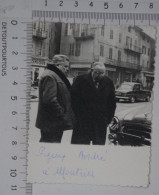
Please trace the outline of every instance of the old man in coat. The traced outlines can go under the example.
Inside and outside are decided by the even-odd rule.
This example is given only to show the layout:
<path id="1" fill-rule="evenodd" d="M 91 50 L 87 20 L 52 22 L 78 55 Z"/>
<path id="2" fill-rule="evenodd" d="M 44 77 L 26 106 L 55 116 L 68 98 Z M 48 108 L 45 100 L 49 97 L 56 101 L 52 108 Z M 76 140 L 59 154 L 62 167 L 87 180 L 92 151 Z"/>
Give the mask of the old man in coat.
<path id="1" fill-rule="evenodd" d="M 101 62 L 95 62 L 92 66 L 91 72 L 87 74 L 81 75 L 76 78 L 71 89 L 72 108 L 75 114 L 76 119 L 75 124 L 73 129 L 73 133 L 71 143 L 74 144 L 90 144 L 91 142 L 95 145 L 104 145 L 106 140 L 107 125 L 111 122 L 112 118 L 113 118 L 116 107 L 114 88 L 113 82 L 105 75 L 105 65 Z"/>
<path id="2" fill-rule="evenodd" d="M 72 114 L 70 94 L 70 90 L 71 86 L 66 76 L 69 69 L 69 60 L 67 56 L 63 55 L 55 55 L 53 59 L 53 64 L 48 64 L 41 77 L 39 87 L 39 103 L 36 123 L 36 127 L 40 129 L 41 133 L 41 137 L 40 142 L 49 142 L 60 143 L 62 138 L 63 132 L 65 130 L 73 129 L 72 128 Z"/>

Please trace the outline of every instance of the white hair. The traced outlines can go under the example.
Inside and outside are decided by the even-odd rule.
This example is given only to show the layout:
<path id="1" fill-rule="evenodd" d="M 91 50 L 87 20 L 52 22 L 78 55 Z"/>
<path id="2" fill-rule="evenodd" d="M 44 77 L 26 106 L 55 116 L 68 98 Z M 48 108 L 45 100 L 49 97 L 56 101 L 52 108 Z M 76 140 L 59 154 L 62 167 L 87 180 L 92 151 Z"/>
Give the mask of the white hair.
<path id="1" fill-rule="evenodd" d="M 92 65 L 91 69 L 93 70 L 94 68 L 98 66 L 98 67 L 103 68 L 105 68 L 105 66 L 103 62 L 94 62 Z"/>

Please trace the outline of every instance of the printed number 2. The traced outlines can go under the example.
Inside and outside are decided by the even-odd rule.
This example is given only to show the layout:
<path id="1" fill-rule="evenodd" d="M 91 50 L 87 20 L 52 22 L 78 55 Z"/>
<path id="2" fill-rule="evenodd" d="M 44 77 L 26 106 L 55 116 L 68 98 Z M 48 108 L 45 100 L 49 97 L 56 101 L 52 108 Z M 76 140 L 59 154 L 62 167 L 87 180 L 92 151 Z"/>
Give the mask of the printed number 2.
<path id="1" fill-rule="evenodd" d="M 63 1 L 60 1 L 59 4 L 59 6 L 63 6 Z"/>

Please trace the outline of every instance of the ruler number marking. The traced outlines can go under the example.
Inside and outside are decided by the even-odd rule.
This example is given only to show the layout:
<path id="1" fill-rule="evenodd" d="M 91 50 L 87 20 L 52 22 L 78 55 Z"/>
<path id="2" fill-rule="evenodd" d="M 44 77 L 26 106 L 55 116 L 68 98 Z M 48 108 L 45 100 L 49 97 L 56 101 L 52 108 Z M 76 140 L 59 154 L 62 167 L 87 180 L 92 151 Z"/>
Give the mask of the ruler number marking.
<path id="1" fill-rule="evenodd" d="M 12 51 L 12 55 L 18 55 L 18 51 Z"/>
<path id="2" fill-rule="evenodd" d="M 11 129 L 18 130 L 18 127 L 16 126 L 15 127 L 11 127 L 13 128 Z"/>
<path id="3" fill-rule="evenodd" d="M 15 185 L 11 185 L 11 190 L 17 190 L 17 186 Z"/>
<path id="4" fill-rule="evenodd" d="M 48 4 L 47 0 L 45 0 L 45 6 L 49 5 Z"/>
<path id="5" fill-rule="evenodd" d="M 12 170 L 14 169 L 10 169 L 10 176 L 12 177 L 16 177 L 17 175 L 17 170 L 16 169 Z"/>
<path id="6" fill-rule="evenodd" d="M 93 3 L 92 0 L 89 4 L 89 6 L 93 7 Z"/>
<path id="7" fill-rule="evenodd" d="M 12 69 L 13 70 L 18 70 L 18 67 L 13 66 Z"/>
<path id="8" fill-rule="evenodd" d="M 61 6 L 63 6 L 63 1 L 59 1 L 59 6 L 63 7 Z"/>
<path id="9" fill-rule="evenodd" d="M 153 9 L 153 3 L 150 3 L 149 6 L 150 9 Z"/>
<path id="10" fill-rule="evenodd" d="M 108 2 L 104 2 L 104 9 L 108 9 L 109 7 L 109 6 Z"/>
<path id="11" fill-rule="evenodd" d="M 17 141 L 12 141 L 12 145 L 17 145 Z"/>
<path id="12" fill-rule="evenodd" d="M 17 160 L 17 156 L 12 156 L 12 160 Z"/>
<path id="13" fill-rule="evenodd" d="M 14 85 L 18 85 L 19 84 L 15 81 L 14 80 L 12 84 Z"/>
<path id="14" fill-rule="evenodd" d="M 134 3 L 135 5 L 135 10 L 137 8 L 139 3 Z"/>
<path id="15" fill-rule="evenodd" d="M 18 23 L 18 21 L 16 20 L 12 20 L 11 23 L 13 25 L 17 25 Z"/>
<path id="16" fill-rule="evenodd" d="M 74 7 L 78 7 L 79 4 L 78 1 L 75 1 Z"/>
<path id="17" fill-rule="evenodd" d="M 119 8 L 123 8 L 123 4 L 122 1 L 119 5 Z"/>

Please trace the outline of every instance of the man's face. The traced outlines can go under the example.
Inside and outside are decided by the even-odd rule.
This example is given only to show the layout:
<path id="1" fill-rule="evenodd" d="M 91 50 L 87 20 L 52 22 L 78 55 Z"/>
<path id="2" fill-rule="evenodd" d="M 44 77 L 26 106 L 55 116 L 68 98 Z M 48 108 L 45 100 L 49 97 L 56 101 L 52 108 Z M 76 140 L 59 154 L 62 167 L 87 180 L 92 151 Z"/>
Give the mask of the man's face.
<path id="1" fill-rule="evenodd" d="M 69 70 L 69 64 L 64 64 L 66 65 L 62 64 L 61 66 L 61 64 L 57 66 L 65 75 L 67 75 Z"/>
<path id="2" fill-rule="evenodd" d="M 104 77 L 105 73 L 105 69 L 100 67 L 95 67 L 92 72 L 93 79 L 98 82 Z"/>

